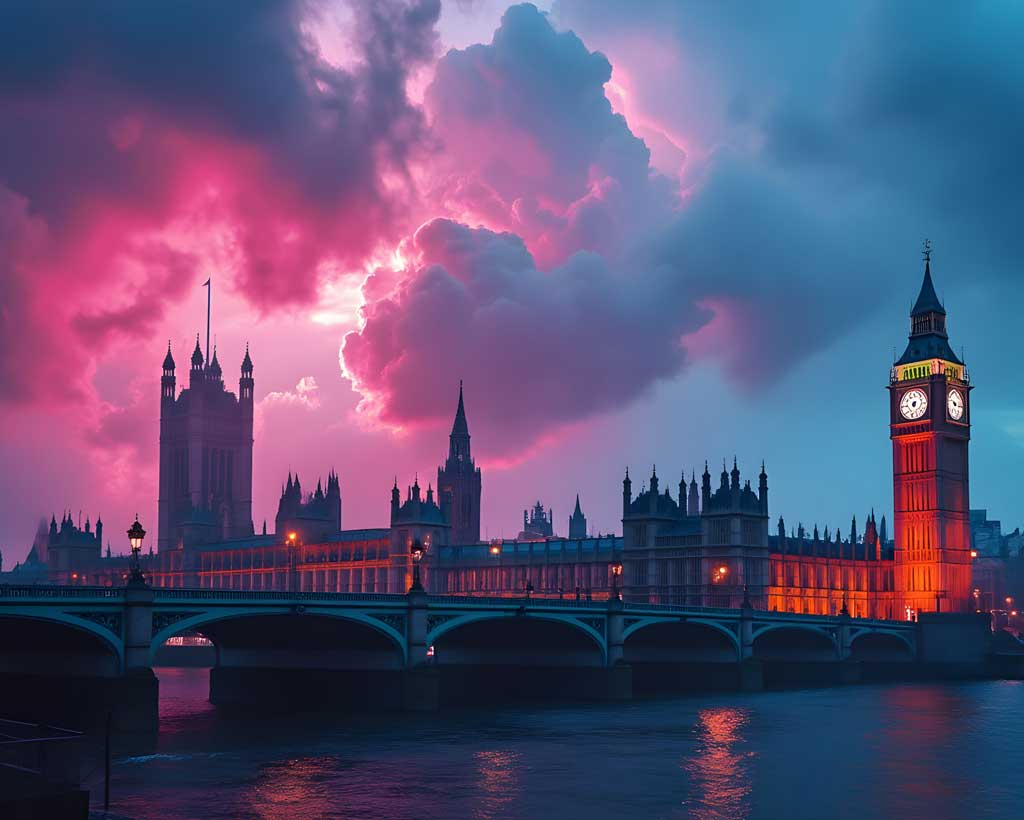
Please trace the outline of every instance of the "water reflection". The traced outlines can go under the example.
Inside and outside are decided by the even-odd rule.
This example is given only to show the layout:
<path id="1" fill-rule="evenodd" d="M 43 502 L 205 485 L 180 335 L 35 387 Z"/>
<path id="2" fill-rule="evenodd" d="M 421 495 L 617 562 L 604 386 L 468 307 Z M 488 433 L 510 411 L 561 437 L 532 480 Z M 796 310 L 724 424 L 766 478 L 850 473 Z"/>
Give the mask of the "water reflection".
<path id="1" fill-rule="evenodd" d="M 332 773 L 338 768 L 339 761 L 335 757 L 326 756 L 285 760 L 263 767 L 257 777 L 249 794 L 249 807 L 254 816 L 268 820 L 280 820 L 284 818 L 310 818 L 332 816 L 336 808 L 329 786 Z"/>
<path id="2" fill-rule="evenodd" d="M 518 768 L 520 754 L 506 750 L 477 751 L 474 756 L 478 776 L 477 783 L 479 790 L 477 804 L 473 811 L 473 816 L 482 820 L 490 820 L 499 814 L 517 795 L 519 789 Z"/>
<path id="3" fill-rule="evenodd" d="M 872 686 L 638 702 L 629 705 L 506 709 L 483 713 L 445 713 L 427 718 L 378 715 L 338 717 L 219 713 L 208 705 L 208 670 L 161 674 L 161 727 L 157 747 L 136 751 L 115 748 L 111 806 L 118 815 L 146 820 L 171 817 L 216 820 L 453 820 L 536 820 L 654 818 L 691 820 L 862 820 L 879 817 L 966 820 L 1018 817 L 1024 797 L 1024 722 L 1018 720 L 1024 685 L 995 682 L 938 685 Z M 102 753 L 90 784 L 95 802 L 102 798 Z"/>
<path id="4" fill-rule="evenodd" d="M 882 786 L 887 804 L 906 812 L 922 812 L 932 820 L 943 820 L 967 816 L 971 806 L 964 796 L 976 794 L 979 784 L 970 767 L 956 765 L 957 747 L 970 755 L 975 743 L 984 739 L 977 733 L 976 706 L 964 690 L 936 685 L 921 685 L 912 687 L 898 686 L 882 690 L 883 728 L 878 739 L 877 750 L 881 758 Z"/>
<path id="5" fill-rule="evenodd" d="M 699 710 L 697 727 L 699 744 L 691 758 L 685 762 L 684 767 L 690 777 L 693 790 L 692 803 L 688 807 L 693 817 L 699 820 L 741 820 L 749 815 L 751 790 L 750 765 L 755 753 L 744 750 L 745 741 L 742 733 L 749 720 L 749 711 L 743 708 L 718 707 Z"/>
<path id="6" fill-rule="evenodd" d="M 165 736 L 190 729 L 196 720 L 214 716 L 216 707 L 208 701 L 208 688 L 209 670 L 205 668 L 190 668 L 158 667 L 154 671 L 158 678 L 160 690 L 159 708 L 160 734 Z"/>

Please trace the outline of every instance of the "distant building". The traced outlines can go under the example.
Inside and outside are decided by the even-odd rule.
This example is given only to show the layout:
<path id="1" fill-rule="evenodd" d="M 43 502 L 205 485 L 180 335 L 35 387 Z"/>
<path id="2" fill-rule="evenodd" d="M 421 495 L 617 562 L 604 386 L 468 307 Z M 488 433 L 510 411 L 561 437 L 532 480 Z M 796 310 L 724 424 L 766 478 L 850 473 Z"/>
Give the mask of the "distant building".
<path id="1" fill-rule="evenodd" d="M 531 510 L 523 510 L 523 529 L 516 538 L 521 541 L 541 540 L 554 537 L 553 522 L 553 514 L 551 510 L 545 511 L 541 502 L 537 501 Z"/>
<path id="2" fill-rule="evenodd" d="M 480 540 L 481 471 L 476 466 L 471 454 L 470 437 L 464 404 L 462 382 L 460 381 L 458 404 L 449 442 L 449 452 L 444 466 L 438 468 L 437 482 L 439 505 L 451 528 L 452 543 L 474 543 Z"/>
<path id="3" fill-rule="evenodd" d="M 1001 521 L 988 519 L 987 509 L 972 509 L 969 514 L 970 518 L 970 528 L 971 546 L 979 555 L 990 556 L 997 556 L 1004 554 L 1004 547 L 1001 529 Z"/>
<path id="4" fill-rule="evenodd" d="M 169 346 L 162 366 L 159 467 L 159 505 L 157 545 L 159 551 L 246 537 L 253 535 L 252 506 L 253 391 L 253 365 L 247 348 L 242 362 L 238 397 L 225 389 L 216 349 L 210 362 L 206 363 L 197 337 L 189 374 L 189 387 L 176 394 L 175 363 Z"/>
<path id="5" fill-rule="evenodd" d="M 98 516 L 94 532 L 88 517 L 83 528 L 77 527 L 69 514 L 65 514 L 58 528 L 55 516 L 51 517 L 47 541 L 46 562 L 55 570 L 67 570 L 101 558 L 103 525 L 102 521 Z"/>
<path id="6" fill-rule="evenodd" d="M 326 492 L 318 479 L 316 491 L 304 497 L 298 475 L 293 478 L 289 471 L 287 482 L 283 487 L 275 522 L 275 531 L 279 534 L 294 534 L 305 543 L 314 543 L 332 540 L 341 530 L 342 505 L 339 479 L 332 469 L 327 476 Z"/>
<path id="7" fill-rule="evenodd" d="M 579 495 L 577 494 L 576 498 L 575 509 L 569 519 L 568 532 L 569 539 L 581 539 L 587 537 L 587 521 L 581 509 Z"/>
<path id="8" fill-rule="evenodd" d="M 426 496 L 422 497 L 417 477 L 407 491 L 406 501 L 402 502 L 397 484 L 392 488 L 391 503 L 390 532 L 391 576 L 389 589 L 407 590 L 411 581 L 409 571 L 411 551 L 414 545 L 421 546 L 427 559 L 423 564 L 425 568 L 430 565 L 429 555 L 448 544 L 451 528 L 442 510 L 435 501 L 433 489 L 428 485 Z M 424 572 L 424 583 L 429 589 L 429 582 Z"/>

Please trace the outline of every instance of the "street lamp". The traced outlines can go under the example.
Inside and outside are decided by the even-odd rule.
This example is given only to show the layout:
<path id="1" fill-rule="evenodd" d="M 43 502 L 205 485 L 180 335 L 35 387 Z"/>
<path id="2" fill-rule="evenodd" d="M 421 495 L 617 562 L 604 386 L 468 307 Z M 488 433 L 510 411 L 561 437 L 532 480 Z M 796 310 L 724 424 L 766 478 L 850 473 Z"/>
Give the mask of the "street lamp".
<path id="1" fill-rule="evenodd" d="M 287 592 L 296 592 L 297 582 L 297 565 L 298 557 L 296 548 L 299 544 L 297 531 L 289 531 L 286 536 L 287 556 Z"/>
<path id="2" fill-rule="evenodd" d="M 975 600 L 976 612 L 980 612 L 980 605 L 979 601 L 980 597 L 980 588 L 974 588 L 972 593 Z"/>
<path id="3" fill-rule="evenodd" d="M 146 532 L 142 527 L 136 514 L 135 521 L 127 532 L 131 549 L 130 570 L 129 584 L 138 583 L 145 584 L 145 579 L 141 571 L 139 563 L 139 555 Z"/>
<path id="4" fill-rule="evenodd" d="M 424 548 L 419 539 L 414 539 L 410 547 L 410 552 L 413 562 L 414 573 L 413 576 L 413 582 L 410 591 L 422 591 L 423 587 L 421 582 L 420 569 L 420 562 L 424 553 Z"/>
<path id="5" fill-rule="evenodd" d="M 612 598 L 615 600 L 621 600 L 621 595 L 619 589 L 619 579 L 621 578 L 623 571 L 623 564 L 619 561 L 611 563 L 611 570 L 613 586 L 612 591 Z"/>
<path id="6" fill-rule="evenodd" d="M 501 540 L 495 539 L 490 542 L 489 551 L 490 556 L 497 561 L 497 568 L 493 574 L 493 579 L 492 589 L 497 591 L 499 596 L 505 588 L 505 583 L 504 574 L 502 568 L 502 544 Z"/>

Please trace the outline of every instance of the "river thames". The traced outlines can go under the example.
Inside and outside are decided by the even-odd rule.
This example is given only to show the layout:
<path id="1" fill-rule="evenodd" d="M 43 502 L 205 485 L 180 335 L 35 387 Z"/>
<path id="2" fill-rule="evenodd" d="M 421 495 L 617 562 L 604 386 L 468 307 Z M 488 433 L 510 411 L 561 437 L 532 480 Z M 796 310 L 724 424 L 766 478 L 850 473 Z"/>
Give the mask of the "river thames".
<path id="1" fill-rule="evenodd" d="M 459 818 L 697 818 L 701 820 L 739 820 L 743 818 L 921 818 L 953 820 L 1020 816 L 1024 791 L 1024 682 L 883 685 L 747 694 L 721 694 L 599 705 L 501 706 L 489 711 L 451 712 L 429 717 L 222 714 L 207 702 L 208 671 L 204 669 L 161 669 L 161 729 L 154 748 L 117 752 L 113 763 L 111 811 L 133 818 L 254 818 L 269 820 L 332 818 L 444 819 Z M 92 774 L 93 806 L 102 798 L 102 776 Z"/>

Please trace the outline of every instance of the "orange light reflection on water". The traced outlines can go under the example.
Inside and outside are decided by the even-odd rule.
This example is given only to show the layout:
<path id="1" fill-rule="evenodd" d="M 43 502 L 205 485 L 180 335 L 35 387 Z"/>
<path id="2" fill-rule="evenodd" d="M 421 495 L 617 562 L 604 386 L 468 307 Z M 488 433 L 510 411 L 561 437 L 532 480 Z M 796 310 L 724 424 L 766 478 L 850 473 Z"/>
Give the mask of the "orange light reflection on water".
<path id="1" fill-rule="evenodd" d="M 311 818 L 331 816 L 338 811 L 337 799 L 324 772 L 330 772 L 338 763 L 333 757 L 307 757 L 284 761 L 265 767 L 255 781 L 251 792 L 250 807 L 255 816 L 269 820 L 281 820 L 295 818 Z"/>
<path id="2" fill-rule="evenodd" d="M 685 762 L 684 767 L 692 782 L 692 803 L 687 806 L 692 816 L 698 820 L 741 820 L 749 815 L 751 808 L 750 762 L 755 753 L 744 750 L 745 739 L 742 731 L 749 721 L 749 712 L 744 709 L 725 707 L 706 708 L 699 712 L 697 729 L 699 744 L 692 757 Z"/>
<path id="3" fill-rule="evenodd" d="M 490 750 L 477 752 L 474 756 L 478 777 L 478 784 L 480 792 L 478 804 L 474 808 L 472 816 L 481 820 L 490 820 L 497 815 L 517 796 L 519 785 L 517 767 L 519 763 L 519 754 L 511 751 Z"/>

